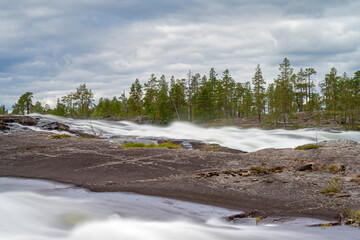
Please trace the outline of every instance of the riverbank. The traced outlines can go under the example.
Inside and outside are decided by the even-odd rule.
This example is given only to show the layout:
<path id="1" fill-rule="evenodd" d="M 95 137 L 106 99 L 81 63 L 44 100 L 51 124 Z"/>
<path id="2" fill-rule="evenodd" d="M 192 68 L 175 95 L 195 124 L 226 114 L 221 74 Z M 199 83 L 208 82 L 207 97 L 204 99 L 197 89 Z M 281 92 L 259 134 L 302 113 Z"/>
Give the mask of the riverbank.
<path id="1" fill-rule="evenodd" d="M 311 217 L 330 220 L 337 219 L 348 210 L 351 212 L 360 210 L 360 172 L 360 144 L 347 141 L 308 150 L 280 149 L 267 149 L 250 153 L 233 152 L 229 153 L 216 148 L 201 148 L 197 150 L 152 148 L 142 149 L 123 149 L 120 144 L 94 139 L 74 137 L 66 138 L 55 138 L 53 133 L 27 132 L 0 134 L 0 177 L 17 177 L 43 179 L 73 184 L 77 186 L 100 192 L 115 192 L 120 191 L 167 197 L 252 212 L 254 216 L 262 217 L 271 216 L 294 216 Z M 325 192 L 332 185 L 339 190 Z"/>

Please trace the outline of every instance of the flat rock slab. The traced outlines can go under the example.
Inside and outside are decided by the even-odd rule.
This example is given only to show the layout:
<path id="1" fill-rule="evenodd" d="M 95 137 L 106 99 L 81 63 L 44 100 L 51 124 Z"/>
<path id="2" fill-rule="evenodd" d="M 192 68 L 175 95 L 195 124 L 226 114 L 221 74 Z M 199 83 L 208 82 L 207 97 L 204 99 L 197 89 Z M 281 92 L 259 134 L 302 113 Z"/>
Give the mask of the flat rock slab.
<path id="1" fill-rule="evenodd" d="M 122 191 L 173 198 L 247 211 L 258 210 L 260 216 L 276 215 L 283 216 L 301 216 L 331 219 L 339 216 L 345 209 L 360 210 L 360 144 L 354 144 L 337 147 L 324 147 L 308 150 L 278 149 L 267 149 L 251 153 L 232 153 L 194 150 L 149 148 L 143 149 L 123 149 L 121 145 L 100 140 L 74 137 L 53 140 L 53 134 L 36 132 L 20 132 L 9 134 L 0 134 L 0 176 L 44 179 L 73 184 L 94 191 Z M 336 194 L 324 194 L 320 192 L 329 186 L 328 181 L 332 181 L 335 177 L 339 178 L 338 185 L 340 191 Z M 302 166 L 306 166 L 311 163 L 311 167 L 301 171 L 296 171 Z"/>

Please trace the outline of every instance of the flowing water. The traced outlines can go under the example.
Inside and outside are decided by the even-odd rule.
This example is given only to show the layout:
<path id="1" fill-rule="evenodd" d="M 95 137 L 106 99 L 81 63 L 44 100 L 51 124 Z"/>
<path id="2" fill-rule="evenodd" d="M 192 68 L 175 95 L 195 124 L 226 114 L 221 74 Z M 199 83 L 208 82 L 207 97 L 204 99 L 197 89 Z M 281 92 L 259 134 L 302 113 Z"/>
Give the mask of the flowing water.
<path id="1" fill-rule="evenodd" d="M 55 121 L 69 125 L 71 129 L 77 130 L 87 133 L 101 135 L 101 137 L 111 139 L 114 141 L 119 141 L 119 137 L 132 137 L 135 139 L 151 138 L 188 139 L 198 140 L 213 144 L 213 142 L 222 146 L 249 152 L 267 148 L 290 148 L 309 143 L 313 143 L 327 140 L 344 139 L 360 142 L 360 132 L 350 131 L 332 131 L 321 129 L 310 129 L 288 130 L 281 129 L 273 130 L 264 130 L 255 128 L 247 129 L 242 129 L 235 127 L 221 127 L 205 128 L 186 122 L 175 122 L 166 127 L 162 127 L 150 125 L 141 125 L 125 121 L 121 121 L 83 120 L 66 118 L 50 115 L 37 115 L 47 121 Z M 34 127 L 28 127 L 38 131 L 41 129 Z"/>
<path id="2" fill-rule="evenodd" d="M 44 239 L 79 240 L 138 240 L 142 239 L 151 240 L 216 240 L 235 239 L 250 240 L 307 239 L 311 240 L 334 239 L 343 239 L 360 240 L 360 232 L 358 228 L 344 227 L 329 227 L 325 229 L 305 226 L 310 224 L 321 223 L 318 219 L 290 219 L 280 224 L 263 224 L 255 226 L 254 219 L 249 219 L 241 224 L 237 224 L 225 222 L 221 217 L 231 215 L 240 212 L 221 208 L 163 198 L 144 196 L 128 193 L 94 193 L 68 185 L 36 180 L 8 178 L 0 178 L 0 240 L 40 240 Z M 188 123 L 176 122 L 166 127 L 161 127 L 146 125 L 140 125 L 126 121 L 114 122 L 95 120 L 80 120 L 58 117 L 50 115 L 41 115 L 41 121 L 55 121 L 69 125 L 71 129 L 87 133 L 100 135 L 106 140 L 117 141 L 130 138 L 151 141 L 152 138 L 193 139 L 246 151 L 253 151 L 264 148 L 271 148 L 293 147 L 304 144 L 319 141 L 337 139 L 346 139 L 360 142 L 360 132 L 337 132 L 318 129 L 307 129 L 290 131 L 279 130 L 242 129 L 234 127 L 204 128 Z M 45 131 L 38 127 L 24 127 L 36 131 Z M 14 123 L 15 128 L 23 128 Z"/>
<path id="3" fill-rule="evenodd" d="M 127 193 L 94 193 L 68 185 L 45 181 L 13 178 L 0 178 L 0 240 L 14 239 L 19 240 L 59 239 L 64 240 L 168 240 L 224 240 L 228 239 L 257 240 L 274 240 L 283 239 L 292 240 L 299 239 L 320 240 L 325 239 L 360 239 L 360 232 L 357 228 L 345 227 L 329 227 L 325 229 L 314 227 L 305 227 L 304 224 L 318 223 L 322 221 L 311 219 L 294 219 L 279 225 L 273 224 L 255 225 L 233 224 L 223 221 L 221 217 L 240 212 L 204 205 L 163 198 L 145 196 Z"/>

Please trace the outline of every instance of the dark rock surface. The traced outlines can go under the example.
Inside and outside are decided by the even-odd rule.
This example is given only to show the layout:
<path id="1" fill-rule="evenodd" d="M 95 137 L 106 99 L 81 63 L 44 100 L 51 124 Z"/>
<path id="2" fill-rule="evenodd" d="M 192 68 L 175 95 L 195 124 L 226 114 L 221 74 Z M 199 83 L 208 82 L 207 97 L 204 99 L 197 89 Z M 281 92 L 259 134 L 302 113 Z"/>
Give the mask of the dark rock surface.
<path id="1" fill-rule="evenodd" d="M 167 197 L 198 202 L 247 211 L 260 210 L 262 216 L 303 216 L 330 219 L 338 217 L 345 209 L 360 210 L 360 144 L 335 145 L 308 150 L 280 149 L 267 149 L 251 153 L 231 153 L 216 151 L 202 151 L 198 150 L 149 148 L 145 149 L 123 149 L 121 145 L 100 140 L 74 137 L 63 139 L 52 139 L 52 133 L 26 132 L 8 134 L 0 134 L 0 176 L 22 177 L 44 179 L 73 184 L 95 191 L 123 191 Z M 331 194 L 325 194 L 320 192 L 329 186 L 329 182 L 334 181 L 334 177 L 339 179 L 337 184 L 338 192 Z M 298 171 L 299 167 L 311 164 L 312 168 L 305 171 Z"/>

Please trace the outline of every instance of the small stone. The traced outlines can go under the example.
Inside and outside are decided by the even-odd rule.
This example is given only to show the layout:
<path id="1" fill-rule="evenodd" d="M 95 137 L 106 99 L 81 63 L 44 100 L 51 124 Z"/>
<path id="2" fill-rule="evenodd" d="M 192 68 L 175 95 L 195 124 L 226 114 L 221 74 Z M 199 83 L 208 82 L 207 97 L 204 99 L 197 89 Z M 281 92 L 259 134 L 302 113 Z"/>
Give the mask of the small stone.
<path id="1" fill-rule="evenodd" d="M 267 178 L 263 180 L 265 181 L 263 182 L 269 183 L 273 183 L 275 180 L 271 178 Z"/>
<path id="2" fill-rule="evenodd" d="M 313 169 L 313 167 L 314 163 L 312 162 L 310 163 L 308 163 L 297 168 L 297 171 L 312 171 Z"/>

